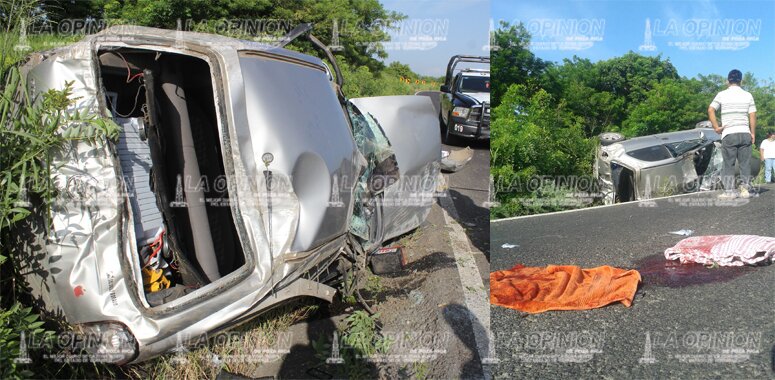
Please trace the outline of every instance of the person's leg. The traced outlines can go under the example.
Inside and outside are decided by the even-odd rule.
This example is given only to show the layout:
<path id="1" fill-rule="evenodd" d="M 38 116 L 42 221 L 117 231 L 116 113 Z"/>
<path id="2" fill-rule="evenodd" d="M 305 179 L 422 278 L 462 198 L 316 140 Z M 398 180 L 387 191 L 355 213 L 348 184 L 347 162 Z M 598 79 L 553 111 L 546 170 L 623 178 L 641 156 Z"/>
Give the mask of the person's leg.
<path id="1" fill-rule="evenodd" d="M 721 146 L 723 162 L 722 173 L 721 177 L 723 186 L 725 191 L 729 192 L 733 190 L 735 185 L 734 176 L 733 164 L 736 157 L 736 150 L 733 144 L 733 138 L 734 134 L 725 136 L 722 140 L 722 146 Z"/>
<path id="2" fill-rule="evenodd" d="M 765 183 L 769 183 L 771 181 L 771 177 L 773 169 L 775 169 L 775 158 L 768 158 L 766 159 L 765 160 Z"/>
<path id="3" fill-rule="evenodd" d="M 751 167 L 750 162 L 752 155 L 751 142 L 751 138 L 749 134 L 739 133 L 735 134 L 738 138 L 737 160 L 740 171 L 740 177 L 742 184 L 742 188 L 748 190 L 750 186 L 750 181 Z"/>

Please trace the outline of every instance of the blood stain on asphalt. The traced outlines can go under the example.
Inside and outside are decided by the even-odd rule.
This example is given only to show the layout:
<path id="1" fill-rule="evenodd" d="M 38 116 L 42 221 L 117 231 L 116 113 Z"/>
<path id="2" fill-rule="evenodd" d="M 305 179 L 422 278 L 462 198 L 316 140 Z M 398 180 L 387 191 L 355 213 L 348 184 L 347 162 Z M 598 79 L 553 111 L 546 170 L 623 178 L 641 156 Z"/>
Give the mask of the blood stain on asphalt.
<path id="1" fill-rule="evenodd" d="M 652 286 L 677 288 L 721 282 L 725 282 L 751 272 L 757 268 L 749 266 L 735 267 L 707 267 L 701 264 L 693 263 L 682 264 L 677 260 L 668 260 L 662 255 L 651 255 L 636 262 L 636 268 L 640 273 L 642 277 L 642 286 L 647 287 Z"/>

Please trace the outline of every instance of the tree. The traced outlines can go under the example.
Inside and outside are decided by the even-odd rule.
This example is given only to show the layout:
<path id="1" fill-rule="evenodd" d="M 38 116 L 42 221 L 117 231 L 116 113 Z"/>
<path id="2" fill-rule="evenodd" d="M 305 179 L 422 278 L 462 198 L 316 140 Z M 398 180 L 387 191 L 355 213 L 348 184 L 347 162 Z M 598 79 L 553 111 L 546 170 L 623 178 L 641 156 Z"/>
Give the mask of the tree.
<path id="1" fill-rule="evenodd" d="M 749 80 L 754 79 L 752 74 L 746 73 L 742 85 L 746 89 L 750 92 L 754 98 L 757 109 L 757 119 L 756 138 L 757 144 L 765 138 L 767 132 L 771 131 L 775 132 L 775 83 L 769 81 L 754 81 L 759 85 L 755 87 L 750 86 L 750 82 L 745 79 L 750 76 Z"/>
<path id="2" fill-rule="evenodd" d="M 676 80 L 672 79 L 656 83 L 653 88 L 646 95 L 646 99 L 633 107 L 628 117 L 623 124 L 622 132 L 627 136 L 633 137 L 694 128 L 695 124 L 707 118 L 707 108 L 715 94 L 709 94 L 701 92 L 702 84 L 699 80 Z"/>
<path id="3" fill-rule="evenodd" d="M 573 186 L 564 186 L 566 176 L 591 174 L 594 141 L 586 138 L 581 127 L 583 118 L 577 116 L 568 110 L 565 101 L 556 101 L 547 91 L 540 89 L 534 93 L 524 84 L 516 84 L 509 87 L 499 106 L 494 109 L 491 137 L 491 173 L 496 184 L 496 196 L 503 206 L 492 210 L 491 214 L 496 217 L 518 215 L 562 209 L 567 207 L 539 202 L 534 206 L 522 204 L 520 200 L 535 198 L 561 200 L 566 197 L 566 193 L 573 191 Z M 538 176 L 550 175 L 550 186 L 539 189 L 531 188 L 528 184 L 535 182 Z"/>
<path id="4" fill-rule="evenodd" d="M 520 84 L 526 85 L 530 90 L 538 90 L 540 77 L 549 64 L 537 57 L 529 50 L 530 36 L 523 24 L 510 25 L 502 20 L 498 29 L 493 32 L 492 43 L 494 49 L 491 53 L 491 68 L 493 79 L 491 90 L 492 94 L 493 106 L 497 106 L 511 85 Z"/>
<path id="5" fill-rule="evenodd" d="M 652 89 L 656 84 L 666 79 L 679 79 L 676 69 L 669 60 L 662 60 L 661 55 L 654 57 L 644 56 L 633 52 L 629 52 L 622 56 L 610 59 L 599 63 L 600 86 L 598 90 L 611 92 L 618 96 L 623 96 L 628 104 L 636 104 L 646 99 L 646 93 Z"/>
<path id="6" fill-rule="evenodd" d="M 416 76 L 408 65 L 397 62 L 393 62 L 387 67 L 386 71 L 393 75 L 397 77 L 412 78 Z"/>
<path id="7" fill-rule="evenodd" d="M 543 87 L 547 89 L 555 98 L 564 100 L 567 104 L 569 110 L 583 118 L 583 128 L 586 135 L 590 137 L 598 134 L 605 130 L 609 130 L 613 126 L 619 125 L 626 115 L 626 100 L 622 97 L 607 91 L 600 91 L 601 85 L 600 63 L 593 63 L 587 59 L 582 59 L 574 56 L 573 59 L 565 59 L 562 65 L 554 65 L 547 68 L 542 80 Z"/>

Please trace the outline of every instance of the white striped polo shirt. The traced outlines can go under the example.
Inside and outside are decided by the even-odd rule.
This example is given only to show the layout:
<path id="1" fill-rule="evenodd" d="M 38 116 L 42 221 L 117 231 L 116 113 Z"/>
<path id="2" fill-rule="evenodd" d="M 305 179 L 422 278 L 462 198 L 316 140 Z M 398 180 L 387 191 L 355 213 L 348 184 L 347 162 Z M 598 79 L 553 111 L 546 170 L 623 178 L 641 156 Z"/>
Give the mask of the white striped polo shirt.
<path id="1" fill-rule="evenodd" d="M 756 112 L 756 109 L 753 97 L 750 93 L 744 90 L 740 86 L 734 85 L 727 89 L 718 93 L 710 105 L 715 110 L 721 109 L 721 126 L 723 127 L 722 140 L 727 134 L 738 133 L 750 133 L 749 119 L 748 114 Z"/>

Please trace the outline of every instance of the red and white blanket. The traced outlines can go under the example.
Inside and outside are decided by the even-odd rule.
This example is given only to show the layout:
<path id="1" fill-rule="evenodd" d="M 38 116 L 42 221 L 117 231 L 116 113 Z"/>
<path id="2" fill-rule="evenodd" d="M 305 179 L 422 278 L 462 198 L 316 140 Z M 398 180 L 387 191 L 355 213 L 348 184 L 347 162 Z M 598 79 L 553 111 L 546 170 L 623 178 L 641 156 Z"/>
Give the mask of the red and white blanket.
<path id="1" fill-rule="evenodd" d="M 682 263 L 716 264 L 720 266 L 739 266 L 763 263 L 769 263 L 775 255 L 775 238 L 750 235 L 720 235 L 716 236 L 702 236 L 690 237 L 682 240 L 674 246 L 665 250 L 665 257 L 669 260 L 678 260 Z"/>

